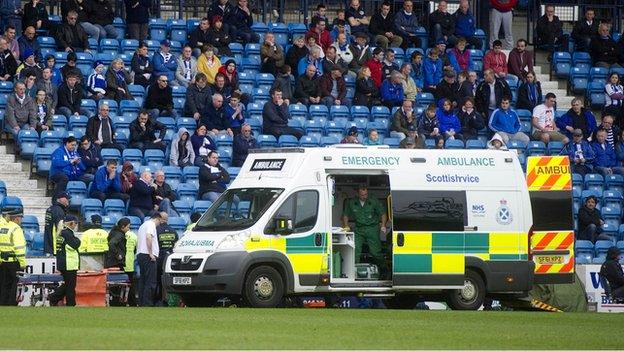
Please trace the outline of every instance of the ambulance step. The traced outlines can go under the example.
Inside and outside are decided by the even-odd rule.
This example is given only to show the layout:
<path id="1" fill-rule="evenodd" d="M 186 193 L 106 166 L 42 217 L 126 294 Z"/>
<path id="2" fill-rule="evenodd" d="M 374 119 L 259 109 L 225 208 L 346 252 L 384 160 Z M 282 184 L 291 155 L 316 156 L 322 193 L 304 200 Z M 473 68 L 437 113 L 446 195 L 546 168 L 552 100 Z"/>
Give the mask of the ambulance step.
<path id="1" fill-rule="evenodd" d="M 330 283 L 331 287 L 338 288 L 346 288 L 369 287 L 392 287 L 392 281 L 360 281 L 362 282 L 348 283 L 335 283 L 331 284 Z"/>
<path id="2" fill-rule="evenodd" d="M 365 298 L 392 298 L 396 296 L 394 293 L 377 293 L 379 294 L 371 293 L 364 293 L 360 295 L 358 295 L 358 297 Z"/>

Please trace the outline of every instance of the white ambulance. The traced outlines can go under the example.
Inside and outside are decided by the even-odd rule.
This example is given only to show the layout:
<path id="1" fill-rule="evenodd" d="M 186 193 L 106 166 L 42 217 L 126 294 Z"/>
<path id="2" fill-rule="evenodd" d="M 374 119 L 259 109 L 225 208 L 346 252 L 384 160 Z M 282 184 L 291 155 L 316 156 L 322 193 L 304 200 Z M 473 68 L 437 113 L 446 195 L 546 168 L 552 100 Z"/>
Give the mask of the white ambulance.
<path id="1" fill-rule="evenodd" d="M 277 307 L 285 297 L 297 295 L 353 295 L 388 298 L 388 306 L 412 307 L 423 297 L 445 301 L 453 309 L 478 309 L 486 296 L 502 299 L 525 295 L 535 283 L 565 283 L 574 280 L 574 242 L 570 169 L 568 157 L 553 156 L 529 157 L 526 178 L 516 153 L 507 151 L 475 150 L 408 150 L 352 145 L 340 145 L 324 148 L 263 149 L 251 152 L 236 179 L 200 219 L 195 227 L 180 239 L 165 264 L 164 284 L 168 292 L 180 294 L 188 306 L 209 305 L 222 296 L 242 297 L 252 307 Z M 355 233 L 342 227 L 341 221 L 347 199 L 355 197 L 361 184 L 368 188 L 368 196 L 380 200 L 388 216 L 386 235 L 379 234 L 388 268 L 387 274 L 381 275 L 364 248 L 362 256 L 355 258 Z"/>

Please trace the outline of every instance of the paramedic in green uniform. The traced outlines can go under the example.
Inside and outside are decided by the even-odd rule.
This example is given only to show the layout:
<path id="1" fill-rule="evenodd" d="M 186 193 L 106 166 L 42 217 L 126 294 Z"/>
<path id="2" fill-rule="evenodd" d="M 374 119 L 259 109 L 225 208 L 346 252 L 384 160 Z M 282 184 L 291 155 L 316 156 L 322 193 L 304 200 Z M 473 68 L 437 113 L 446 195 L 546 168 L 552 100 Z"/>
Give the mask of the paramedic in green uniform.
<path id="1" fill-rule="evenodd" d="M 355 223 L 354 235 L 355 239 L 355 262 L 359 263 L 361 259 L 362 246 L 366 242 L 374 262 L 379 268 L 382 275 L 386 270 L 386 263 L 381 250 L 380 230 L 385 235 L 387 231 L 386 226 L 387 218 L 387 214 L 385 209 L 381 202 L 375 198 L 369 198 L 367 186 L 362 184 L 358 189 L 358 197 L 347 200 L 347 203 L 342 218 L 343 224 L 343 228 L 349 228 L 349 220 L 353 220 Z"/>

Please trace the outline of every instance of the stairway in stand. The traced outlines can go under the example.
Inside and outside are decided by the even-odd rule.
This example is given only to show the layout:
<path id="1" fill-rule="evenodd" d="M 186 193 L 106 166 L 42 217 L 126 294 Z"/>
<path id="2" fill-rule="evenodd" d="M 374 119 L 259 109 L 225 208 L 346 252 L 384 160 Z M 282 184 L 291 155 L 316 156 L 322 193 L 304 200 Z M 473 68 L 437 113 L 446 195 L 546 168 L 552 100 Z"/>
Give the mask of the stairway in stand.
<path id="1" fill-rule="evenodd" d="M 557 109 L 566 111 L 571 108 L 571 101 L 576 97 L 567 91 L 567 80 L 559 80 L 555 77 L 550 78 L 550 64 L 547 60 L 547 56 L 545 52 L 539 51 L 536 56 L 536 63 L 534 66 L 534 72 L 535 70 L 537 80 L 541 82 L 542 91 L 544 98 L 547 93 L 554 93 L 557 98 Z"/>

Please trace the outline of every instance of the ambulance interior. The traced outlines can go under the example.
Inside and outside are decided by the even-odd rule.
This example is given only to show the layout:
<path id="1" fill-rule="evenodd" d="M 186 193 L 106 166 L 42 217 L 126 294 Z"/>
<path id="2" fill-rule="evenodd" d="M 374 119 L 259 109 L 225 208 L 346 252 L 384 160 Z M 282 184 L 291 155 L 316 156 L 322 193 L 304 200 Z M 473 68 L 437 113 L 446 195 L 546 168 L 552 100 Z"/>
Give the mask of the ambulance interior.
<path id="1" fill-rule="evenodd" d="M 378 199 L 389 215 L 390 193 L 390 186 L 388 174 L 333 174 L 328 177 L 328 187 L 333 198 L 332 215 L 332 244 L 331 279 L 332 285 L 338 284 L 361 283 L 368 281 L 379 281 L 384 278 L 389 280 L 389 276 L 382 277 L 382 273 L 374 263 L 369 253 L 366 243 L 363 245 L 360 263 L 356 264 L 354 233 L 355 223 L 351 217 L 348 222 L 351 230 L 347 231 L 342 228 L 342 218 L 348 199 L 357 198 L 359 186 L 363 184 L 368 185 L 368 197 Z M 391 265 L 392 261 L 390 228 L 392 227 L 389 219 L 387 223 L 388 231 L 386 236 L 380 232 L 380 238 L 382 245 L 382 251 L 387 262 L 388 272 L 391 272 Z"/>

